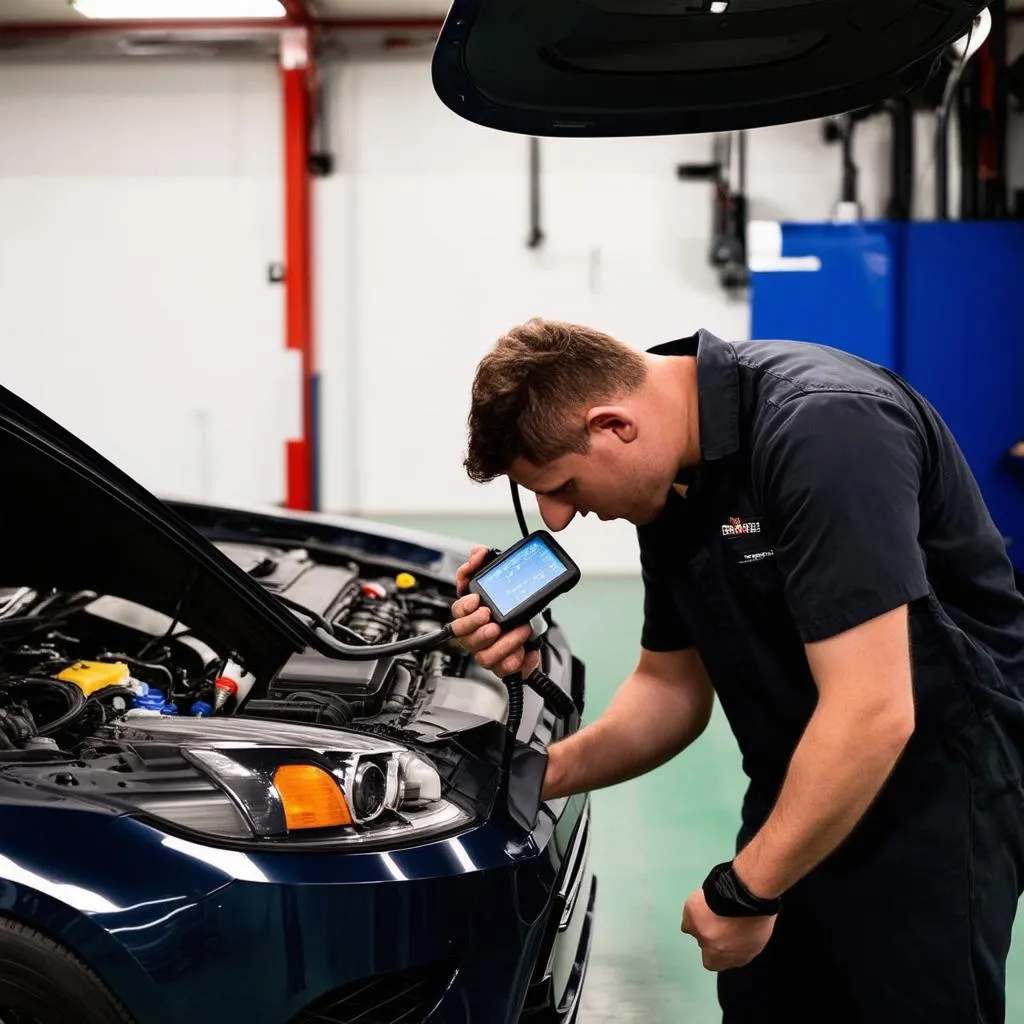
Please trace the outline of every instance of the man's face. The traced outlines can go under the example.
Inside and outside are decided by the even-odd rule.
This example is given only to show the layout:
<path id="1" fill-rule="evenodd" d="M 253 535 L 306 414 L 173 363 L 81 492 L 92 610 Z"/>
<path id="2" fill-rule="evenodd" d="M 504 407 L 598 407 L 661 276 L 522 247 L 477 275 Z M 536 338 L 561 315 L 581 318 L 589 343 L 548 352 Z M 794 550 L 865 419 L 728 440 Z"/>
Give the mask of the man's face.
<path id="1" fill-rule="evenodd" d="M 510 469 L 510 478 L 537 495 L 538 508 L 547 527 L 554 532 L 564 529 L 577 513 L 583 516 L 593 513 L 603 520 L 623 519 L 640 526 L 655 519 L 663 507 L 676 470 L 670 454 L 633 441 L 627 443 L 613 430 L 602 429 L 592 432 L 589 450 L 586 454 L 570 453 L 542 466 L 537 466 L 523 459 L 517 459 Z"/>

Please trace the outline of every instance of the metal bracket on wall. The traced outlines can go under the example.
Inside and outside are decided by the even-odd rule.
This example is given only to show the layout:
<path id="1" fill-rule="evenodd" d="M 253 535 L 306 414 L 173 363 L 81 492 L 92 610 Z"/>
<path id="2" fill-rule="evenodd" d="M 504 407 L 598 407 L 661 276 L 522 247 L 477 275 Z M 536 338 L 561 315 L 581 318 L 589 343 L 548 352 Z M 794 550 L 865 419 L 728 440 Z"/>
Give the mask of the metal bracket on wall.
<path id="1" fill-rule="evenodd" d="M 545 238 L 541 225 L 541 176 L 540 153 L 540 139 L 532 136 L 529 140 L 529 178 L 530 204 L 530 230 L 527 242 L 528 248 L 535 249 L 541 246 Z"/>
<path id="2" fill-rule="evenodd" d="M 747 203 L 746 194 L 746 132 L 739 131 L 720 134 L 714 137 L 712 162 L 707 164 L 682 164 L 677 166 L 677 177 L 682 180 L 696 180 L 711 181 L 714 187 L 712 198 L 712 234 L 709 255 L 709 263 L 717 269 L 721 285 L 730 295 L 742 291 L 748 283 L 746 247 Z"/>
<path id="3" fill-rule="evenodd" d="M 328 101 L 332 94 L 327 62 L 318 60 L 314 64 L 314 75 L 311 87 L 312 120 L 311 129 L 310 151 L 308 160 L 309 174 L 315 177 L 329 177 L 335 172 L 336 160 L 330 141 L 331 122 Z"/>

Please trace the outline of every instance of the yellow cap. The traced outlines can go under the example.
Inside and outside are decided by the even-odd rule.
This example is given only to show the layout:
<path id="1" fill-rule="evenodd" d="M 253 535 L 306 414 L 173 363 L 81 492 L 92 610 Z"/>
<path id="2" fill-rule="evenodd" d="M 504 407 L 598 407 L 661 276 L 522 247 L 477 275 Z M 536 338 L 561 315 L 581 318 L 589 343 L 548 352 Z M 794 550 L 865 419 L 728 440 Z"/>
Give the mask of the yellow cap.
<path id="1" fill-rule="evenodd" d="M 396 576 L 395 581 L 397 587 L 401 590 L 411 589 L 417 585 L 416 577 L 407 572 L 401 572 Z"/>
<path id="2" fill-rule="evenodd" d="M 274 776 L 274 784 L 281 797 L 288 829 L 293 830 L 351 825 L 352 819 L 345 797 L 339 785 L 326 771 L 314 765 L 291 764 L 278 767 Z"/>
<path id="3" fill-rule="evenodd" d="M 86 696 L 110 686 L 127 684 L 131 672 L 126 664 L 118 662 L 113 663 L 81 661 L 69 666 L 57 675 L 57 679 L 73 683 L 81 689 Z"/>

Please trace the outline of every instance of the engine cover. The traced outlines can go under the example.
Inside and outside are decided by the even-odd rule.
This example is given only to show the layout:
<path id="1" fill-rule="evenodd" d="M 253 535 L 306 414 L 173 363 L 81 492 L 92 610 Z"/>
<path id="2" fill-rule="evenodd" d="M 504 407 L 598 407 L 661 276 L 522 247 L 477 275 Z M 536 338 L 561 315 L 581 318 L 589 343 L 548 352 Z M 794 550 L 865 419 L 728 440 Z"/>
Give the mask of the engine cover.
<path id="1" fill-rule="evenodd" d="M 281 695 L 300 690 L 324 690 L 355 699 L 372 699 L 378 695 L 388 679 L 394 660 L 390 658 L 364 661 L 346 661 L 330 659 L 310 649 L 291 658 L 276 678 L 271 688 L 272 693 Z"/>

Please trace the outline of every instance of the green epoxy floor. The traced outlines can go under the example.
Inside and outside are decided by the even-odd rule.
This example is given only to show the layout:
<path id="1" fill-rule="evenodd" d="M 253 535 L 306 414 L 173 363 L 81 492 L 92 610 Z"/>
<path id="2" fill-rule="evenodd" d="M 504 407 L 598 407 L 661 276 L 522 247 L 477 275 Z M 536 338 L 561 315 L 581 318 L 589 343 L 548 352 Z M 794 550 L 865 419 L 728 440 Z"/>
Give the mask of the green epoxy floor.
<path id="1" fill-rule="evenodd" d="M 593 864 L 599 880 L 594 946 L 578 1024 L 715 1024 L 720 1021 L 713 974 L 704 970 L 695 941 L 678 930 L 684 900 L 702 881 L 711 866 L 731 856 L 744 782 L 736 746 L 723 716 L 717 707 L 707 730 L 697 743 L 665 766 L 635 780 L 593 794 Z M 585 578 L 576 589 L 558 600 L 555 612 L 588 670 L 587 720 L 599 714 L 635 663 L 640 635 L 642 590 L 639 579 Z M 511 517 L 392 517 L 395 524 L 505 546 L 520 536 Z M 1007 967 L 1007 1024 L 1024 1024 L 1024 924 L 1019 923 Z M 541 524 L 528 516 L 530 529 Z"/>
<path id="2" fill-rule="evenodd" d="M 593 794 L 594 866 L 599 878 L 595 941 L 579 1024 L 713 1024 L 720 1021 L 713 974 L 703 969 L 695 941 L 678 931 L 683 903 L 712 865 L 730 857 L 744 782 L 734 741 L 718 709 L 698 743 L 665 766 L 628 783 Z M 588 668 L 588 720 L 600 713 L 635 662 L 640 625 L 641 587 L 637 580 L 590 579 L 558 601 L 557 614 Z M 1007 968 L 1008 998 L 1006 1024 L 1024 1024 L 1024 924 L 1019 924 Z"/>

